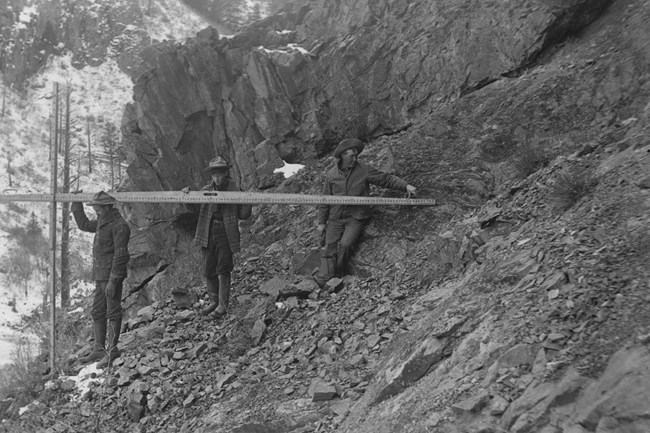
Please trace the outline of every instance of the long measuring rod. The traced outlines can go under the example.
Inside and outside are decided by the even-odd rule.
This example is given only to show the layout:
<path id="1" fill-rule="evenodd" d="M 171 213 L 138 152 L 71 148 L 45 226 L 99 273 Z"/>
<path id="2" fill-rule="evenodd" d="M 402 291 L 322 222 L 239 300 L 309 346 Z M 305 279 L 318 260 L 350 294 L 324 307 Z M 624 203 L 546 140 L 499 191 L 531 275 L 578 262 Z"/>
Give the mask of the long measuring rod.
<path id="1" fill-rule="evenodd" d="M 173 191 L 158 191 L 154 192 L 109 192 L 118 202 L 131 203 L 214 203 L 253 204 L 272 204 L 315 205 L 322 204 L 331 205 L 394 205 L 431 206 L 437 204 L 435 199 L 423 199 L 344 196 L 248 192 L 220 191 L 192 191 L 188 193 Z M 53 194 L 0 194 L 0 203 L 21 201 L 26 202 L 89 202 L 95 194 L 92 193 L 56 193 L 53 198 Z"/>

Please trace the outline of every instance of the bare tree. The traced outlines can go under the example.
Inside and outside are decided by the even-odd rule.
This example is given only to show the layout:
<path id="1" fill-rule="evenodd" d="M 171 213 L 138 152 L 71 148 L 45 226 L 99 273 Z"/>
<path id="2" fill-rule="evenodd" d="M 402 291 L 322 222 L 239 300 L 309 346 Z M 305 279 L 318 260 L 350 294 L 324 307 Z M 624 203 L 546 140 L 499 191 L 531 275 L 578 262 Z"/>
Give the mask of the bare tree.
<path id="1" fill-rule="evenodd" d="M 67 307 L 70 303 L 70 273 L 69 256 L 70 226 L 69 222 L 70 206 L 69 202 L 61 202 L 62 218 L 61 241 L 61 301 L 62 307 Z M 71 183 L 70 178 L 70 156 L 71 152 L 70 145 L 70 97 L 72 90 L 68 83 L 65 96 L 65 124 L 63 142 L 63 192 L 70 192 L 70 187 Z"/>
<path id="2" fill-rule="evenodd" d="M 51 161 L 54 156 L 52 153 L 52 149 L 58 149 L 58 126 L 59 122 L 58 118 L 59 108 L 59 92 L 58 83 L 54 83 L 54 94 L 52 110 L 52 115 L 49 120 L 50 128 L 50 148 L 49 161 Z"/>
<path id="3" fill-rule="evenodd" d="M 12 158 L 11 153 L 9 152 L 7 152 L 7 168 L 8 182 L 8 186 L 11 187 L 13 186 L 12 181 L 12 172 L 13 170 L 11 166 Z"/>
<path id="4" fill-rule="evenodd" d="M 6 93 L 7 87 L 3 82 L 3 88 L 2 107 L 2 116 L 4 119 L 5 114 L 6 104 Z"/>
<path id="5" fill-rule="evenodd" d="M 51 161 L 52 153 L 51 155 L 52 145 L 52 122 L 51 115 L 50 115 L 47 120 L 49 136 L 48 139 L 48 147 L 49 151 L 48 156 L 48 161 Z"/>
<path id="6" fill-rule="evenodd" d="M 79 191 L 80 187 L 81 169 L 81 162 L 82 156 L 81 158 L 81 153 L 78 153 L 77 156 L 77 166 L 76 185 L 77 183 L 75 190 L 78 191 Z"/>
<path id="7" fill-rule="evenodd" d="M 86 118 L 87 124 L 86 122 L 86 127 L 88 146 L 88 170 L 89 174 L 92 173 L 92 163 L 91 142 L 90 121 L 90 117 L 89 114 Z"/>
<path id="8" fill-rule="evenodd" d="M 64 102 L 63 104 L 59 98 L 58 103 L 58 108 L 59 112 L 57 114 L 58 118 L 58 122 L 56 126 L 58 133 L 58 139 L 59 137 L 57 149 L 59 154 L 63 154 L 64 149 L 64 141 L 61 136 L 61 132 L 64 128 L 64 117 L 65 119 L 64 113 L 65 107 Z"/>

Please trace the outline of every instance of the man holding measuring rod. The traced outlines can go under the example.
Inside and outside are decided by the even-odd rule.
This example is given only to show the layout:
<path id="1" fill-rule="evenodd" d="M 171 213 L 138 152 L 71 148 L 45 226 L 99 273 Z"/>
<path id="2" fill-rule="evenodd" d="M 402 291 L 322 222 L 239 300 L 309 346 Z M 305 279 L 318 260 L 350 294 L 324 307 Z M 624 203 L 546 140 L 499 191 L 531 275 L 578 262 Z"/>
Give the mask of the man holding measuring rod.
<path id="1" fill-rule="evenodd" d="M 371 215 L 371 211 L 368 206 L 356 205 L 335 205 L 321 204 L 319 207 L 317 228 L 320 234 L 325 234 L 324 248 L 321 253 L 321 267 L 316 279 L 321 285 L 334 276 L 346 273 L 349 257 Z M 416 194 L 416 188 L 400 178 L 394 175 L 380 171 L 369 165 L 358 163 L 357 158 L 364 148 L 364 143 L 360 140 L 355 138 L 343 139 L 334 151 L 334 155 L 338 160 L 336 165 L 327 172 L 326 178 L 323 186 L 322 195 L 352 196 L 368 196 L 370 184 L 392 189 L 406 191 L 410 197 Z"/>
<path id="2" fill-rule="evenodd" d="M 89 363 L 101 360 L 98 364 L 97 368 L 105 368 L 121 355 L 117 347 L 120 334 L 122 319 L 122 312 L 121 301 L 123 282 L 127 275 L 127 266 L 130 256 L 128 249 L 128 244 L 130 237 L 130 228 L 119 212 L 114 206 L 117 200 L 105 192 L 101 191 L 94 195 L 88 205 L 92 206 L 97 216 L 95 220 L 88 219 L 80 202 L 72 202 L 71 210 L 78 226 L 82 231 L 95 233 L 93 245 L 93 280 L 95 280 L 95 290 L 91 313 L 95 340 L 94 346 L 90 354 L 79 359 L 83 363 Z M 108 347 L 106 344 L 108 330 Z"/>
<path id="3" fill-rule="evenodd" d="M 204 203 L 200 207 L 195 236 L 194 243 L 202 248 L 204 261 L 204 274 L 210 303 L 201 313 L 205 315 L 213 313 L 218 317 L 223 317 L 226 313 L 229 303 L 231 284 L 231 275 L 234 265 L 233 254 L 240 253 L 240 236 L 238 220 L 247 219 L 251 216 L 252 206 L 244 204 L 214 203 Z M 218 156 L 210 161 L 208 166 L 205 170 L 209 172 L 212 180 L 200 191 L 239 191 L 236 184 L 229 176 L 230 165 L 222 158 Z M 181 191 L 187 194 L 191 190 L 187 187 Z M 190 205 L 189 208 L 195 210 L 198 206 Z"/>

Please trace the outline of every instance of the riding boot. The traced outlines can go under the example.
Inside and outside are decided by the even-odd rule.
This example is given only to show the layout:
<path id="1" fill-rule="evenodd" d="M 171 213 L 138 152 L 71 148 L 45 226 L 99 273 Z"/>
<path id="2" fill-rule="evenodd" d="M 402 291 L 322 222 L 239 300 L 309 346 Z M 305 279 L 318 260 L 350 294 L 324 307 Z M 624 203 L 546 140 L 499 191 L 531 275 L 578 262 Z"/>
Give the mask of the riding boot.
<path id="1" fill-rule="evenodd" d="M 105 318 L 104 320 L 93 321 L 94 345 L 92 351 L 87 355 L 79 358 L 79 362 L 85 364 L 95 362 L 100 360 L 105 354 L 105 346 L 106 334 L 107 326 Z"/>
<path id="2" fill-rule="evenodd" d="M 219 280 L 218 303 L 219 303 L 218 307 L 215 312 L 215 315 L 220 316 L 225 316 L 229 303 L 231 283 L 231 278 L 229 274 L 221 274 L 218 276 Z"/>
<path id="3" fill-rule="evenodd" d="M 105 355 L 102 359 L 97 365 L 97 368 L 101 369 L 105 368 L 113 363 L 116 358 L 120 357 L 121 353 L 118 348 L 119 337 L 120 335 L 122 318 L 115 319 L 108 320 L 108 343 L 109 345 L 106 349 Z"/>
<path id="4" fill-rule="evenodd" d="M 219 303 L 219 281 L 214 281 L 216 280 L 210 278 L 206 278 L 207 293 L 210 299 L 210 304 L 205 308 L 201 312 L 201 314 L 206 315 L 210 314 L 218 307 Z"/>
<path id="5" fill-rule="evenodd" d="M 327 281 L 334 277 L 336 269 L 336 259 L 332 257 L 321 257 L 321 261 L 320 268 L 319 272 L 315 279 L 321 288 L 324 286 Z"/>
<path id="6" fill-rule="evenodd" d="M 348 249 L 341 249 L 337 254 L 335 274 L 336 277 L 343 277 L 348 273 L 348 269 L 349 263 L 348 264 L 350 254 Z"/>

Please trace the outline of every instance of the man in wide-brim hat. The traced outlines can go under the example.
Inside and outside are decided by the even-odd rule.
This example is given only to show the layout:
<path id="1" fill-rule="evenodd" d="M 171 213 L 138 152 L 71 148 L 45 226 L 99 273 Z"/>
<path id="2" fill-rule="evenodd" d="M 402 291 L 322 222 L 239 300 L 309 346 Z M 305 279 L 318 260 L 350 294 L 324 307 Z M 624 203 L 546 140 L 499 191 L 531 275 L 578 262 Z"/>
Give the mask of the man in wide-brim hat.
<path id="1" fill-rule="evenodd" d="M 114 206 L 116 202 L 115 198 L 104 191 L 100 191 L 92 197 L 91 201 L 86 204 L 92 206 L 97 216 L 95 220 L 88 219 L 80 202 L 72 202 L 71 209 L 78 227 L 83 231 L 95 233 L 93 245 L 93 280 L 95 280 L 95 289 L 91 314 L 93 321 L 94 345 L 90 353 L 78 360 L 84 363 L 99 361 L 97 368 L 104 368 L 113 362 L 120 354 L 118 343 L 121 329 L 122 317 L 121 301 L 123 282 L 127 275 L 127 266 L 129 259 L 128 243 L 130 238 L 130 228 L 119 212 Z"/>
<path id="2" fill-rule="evenodd" d="M 214 172 L 217 173 L 222 173 L 227 176 L 229 175 L 229 171 L 232 166 L 226 162 L 221 156 L 217 156 L 209 161 L 208 166 L 203 169 L 211 174 Z"/>
<path id="3" fill-rule="evenodd" d="M 231 275 L 234 265 L 234 254 L 240 253 L 240 235 L 238 221 L 242 219 L 248 219 L 252 211 L 252 205 L 220 203 L 206 203 L 199 206 L 189 204 L 188 208 L 199 212 L 194 243 L 202 248 L 204 273 L 207 291 L 210 301 L 209 305 L 201 313 L 207 315 L 212 314 L 217 317 L 222 317 L 226 314 L 229 303 L 231 287 Z M 230 165 L 221 156 L 215 156 L 204 170 L 210 173 L 211 181 L 200 190 L 204 191 L 239 191 L 237 185 L 229 175 Z M 182 190 L 189 193 L 189 186 Z"/>
<path id="4" fill-rule="evenodd" d="M 95 205 L 102 206 L 106 206 L 110 205 L 111 207 L 118 202 L 114 197 L 103 191 L 100 191 L 94 195 L 91 199 L 92 200 L 86 204 L 94 207 Z"/>
<path id="5" fill-rule="evenodd" d="M 321 266 L 316 280 L 321 285 L 335 275 L 342 275 L 348 272 L 348 260 L 365 227 L 371 218 L 371 210 L 370 206 L 352 205 L 329 205 L 323 204 L 319 206 L 317 229 L 322 236 L 324 231 L 324 247 L 321 252 Z M 406 191 L 410 196 L 416 194 L 416 188 L 400 178 L 394 175 L 380 171 L 369 165 L 357 162 L 358 155 L 363 151 L 365 146 L 363 142 L 356 138 L 349 138 L 341 141 L 333 152 L 337 161 L 336 165 L 327 172 L 322 191 L 322 195 L 353 196 L 369 196 L 369 184 L 397 190 Z"/>
<path id="6" fill-rule="evenodd" d="M 345 152 L 351 149 L 357 150 L 355 154 L 357 156 L 365 149 L 365 144 L 361 140 L 354 138 L 345 139 L 340 142 L 334 150 L 333 154 L 336 159 L 341 159 L 341 155 Z"/>

